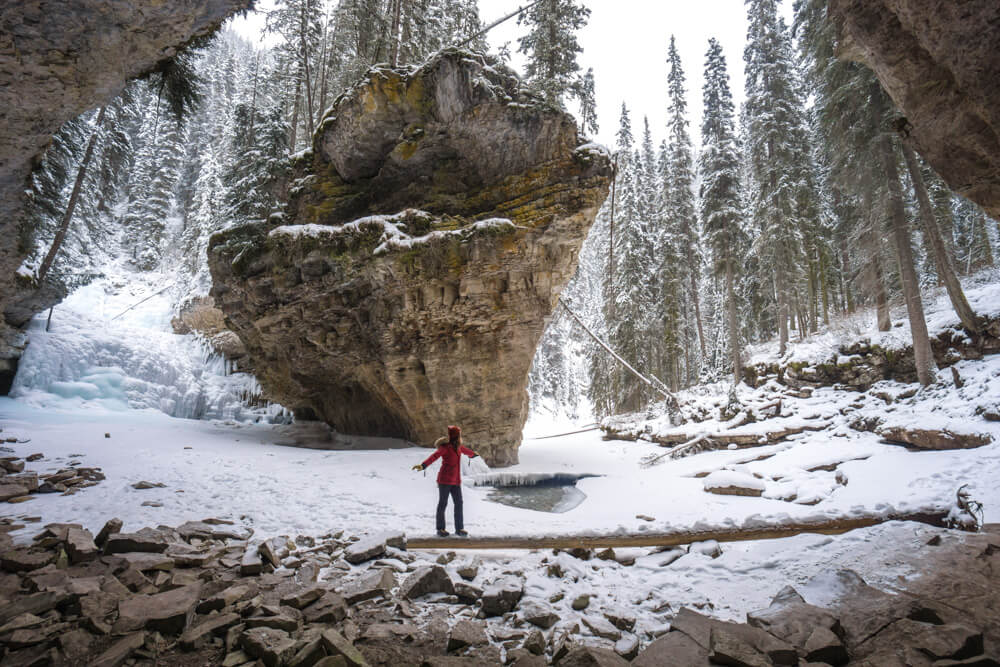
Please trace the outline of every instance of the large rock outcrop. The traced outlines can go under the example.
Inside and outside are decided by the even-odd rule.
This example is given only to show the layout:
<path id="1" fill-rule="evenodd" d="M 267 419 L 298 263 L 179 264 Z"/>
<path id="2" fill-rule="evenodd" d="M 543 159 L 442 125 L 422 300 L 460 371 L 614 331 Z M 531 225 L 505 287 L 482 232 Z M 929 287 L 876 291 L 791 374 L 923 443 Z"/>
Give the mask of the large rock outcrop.
<path id="1" fill-rule="evenodd" d="M 29 281 L 19 282 L 16 272 L 26 255 L 31 230 L 22 229 L 22 215 L 27 178 L 62 123 L 115 98 L 127 81 L 150 71 L 192 38 L 212 31 L 229 15 L 252 4 L 252 0 L 72 0 L 17 0 L 0 2 L 0 239 L 0 309 L 5 314 L 0 324 L 0 390 L 12 380 L 19 346 L 16 329 L 47 303 L 45 297 L 36 293 Z"/>
<path id="2" fill-rule="evenodd" d="M 983 206 L 991 216 L 1000 219 L 1000 1 L 985 0 L 829 0 L 829 14 L 838 29 L 839 56 L 863 62 L 875 72 L 884 88 L 907 117 L 900 127 L 903 134 L 955 191 Z"/>
<path id="3" fill-rule="evenodd" d="M 266 223 L 236 228 L 214 236 L 208 249 L 215 302 L 247 347 L 259 377 L 270 396 L 301 414 L 314 415 L 346 433 L 397 436 L 428 445 L 452 422 L 462 425 L 467 442 L 495 466 L 515 463 L 527 409 L 526 380 L 536 346 L 563 286 L 575 272 L 579 248 L 608 192 L 611 170 L 606 151 L 580 142 L 573 117 L 540 104 L 520 88 L 519 79 L 500 65 L 473 53 L 445 51 L 417 70 L 373 69 L 363 81 L 337 101 L 315 135 L 314 150 L 295 165 L 286 212 Z"/>

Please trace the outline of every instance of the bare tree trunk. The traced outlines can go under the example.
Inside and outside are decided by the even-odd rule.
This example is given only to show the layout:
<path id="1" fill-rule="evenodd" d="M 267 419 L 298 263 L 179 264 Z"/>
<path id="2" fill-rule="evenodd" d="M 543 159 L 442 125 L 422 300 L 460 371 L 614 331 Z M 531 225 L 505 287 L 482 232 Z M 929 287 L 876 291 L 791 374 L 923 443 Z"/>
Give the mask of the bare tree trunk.
<path id="1" fill-rule="evenodd" d="M 93 156 L 96 140 L 102 128 L 106 112 L 106 106 L 102 106 L 95 121 L 94 129 L 88 141 L 83 159 L 78 169 L 67 207 L 51 245 L 38 270 L 37 279 L 39 284 L 43 282 L 65 240 L 87 171 Z"/>
<path id="2" fill-rule="evenodd" d="M 819 276 L 821 283 L 821 295 L 822 301 L 823 321 L 825 325 L 829 325 L 830 321 L 829 317 L 830 303 L 830 288 L 828 279 L 827 259 L 825 254 L 820 253 L 819 258 Z"/>
<path id="3" fill-rule="evenodd" d="M 731 260 L 726 266 L 726 292 L 728 316 L 729 341 L 733 367 L 734 383 L 738 384 L 742 378 L 742 367 L 741 352 L 739 344 L 739 333 L 737 319 L 737 308 L 734 285 L 735 281 L 734 270 Z"/>
<path id="4" fill-rule="evenodd" d="M 880 141 L 880 151 L 889 191 L 889 215 L 900 268 L 900 276 L 910 324 L 916 369 L 919 382 L 926 387 L 935 380 L 936 367 L 931 349 L 912 252 L 910 231 L 906 222 L 901 183 L 891 138 L 886 134 Z"/>
<path id="5" fill-rule="evenodd" d="M 785 278 L 783 272 L 780 271 L 775 274 L 775 292 L 777 307 L 777 314 L 779 338 L 779 356 L 784 356 L 787 350 L 787 346 L 789 338 L 788 320 L 789 316 L 787 300 L 784 283 Z"/>
<path id="6" fill-rule="evenodd" d="M 862 242 L 869 255 L 867 259 L 870 287 L 876 306 L 878 331 L 887 331 L 891 329 L 891 320 L 879 245 L 874 232 L 874 214 L 870 187 L 866 187 L 864 193 L 864 212 L 867 217 L 866 225 L 862 235 Z"/>
<path id="7" fill-rule="evenodd" d="M 808 298 L 807 307 L 808 329 L 809 333 L 816 333 L 818 324 L 818 275 L 816 263 L 811 252 L 808 264 L 808 290 L 807 294 Z"/>
<path id="8" fill-rule="evenodd" d="M 855 310 L 855 304 L 849 281 L 845 275 L 850 270 L 850 263 L 848 249 L 848 244 L 846 235 L 841 235 L 840 252 L 842 265 L 840 275 L 841 287 L 843 294 L 843 304 L 848 314 L 852 314 Z"/>
<path id="9" fill-rule="evenodd" d="M 918 201 L 919 215 L 925 237 L 931 247 L 939 280 L 943 281 L 954 309 L 958 315 L 963 326 L 970 332 L 979 333 L 982 327 L 978 317 L 972 309 L 966 297 L 953 267 L 946 247 L 938 226 L 924 180 L 914 152 L 905 142 L 901 142 L 903 155 L 907 165 Z"/>

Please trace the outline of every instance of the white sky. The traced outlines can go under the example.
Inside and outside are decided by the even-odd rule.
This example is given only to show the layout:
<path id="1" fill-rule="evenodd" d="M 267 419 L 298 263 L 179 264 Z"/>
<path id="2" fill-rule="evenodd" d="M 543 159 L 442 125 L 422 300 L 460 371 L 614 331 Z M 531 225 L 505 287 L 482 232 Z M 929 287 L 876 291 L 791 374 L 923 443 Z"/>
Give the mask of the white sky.
<path id="1" fill-rule="evenodd" d="M 667 97 L 666 84 L 667 70 L 666 57 L 671 33 L 675 36 L 686 77 L 692 139 L 698 146 L 701 111 L 702 70 L 709 37 L 716 37 L 722 44 L 731 78 L 731 84 L 737 107 L 743 98 L 743 49 L 746 32 L 746 12 L 743 0 L 582 0 L 591 10 L 590 23 L 577 35 L 584 52 L 577 59 L 584 71 L 590 66 L 594 69 L 600 129 L 597 140 L 613 146 L 622 101 L 629 105 L 636 139 L 641 137 L 643 116 L 648 116 L 656 146 L 665 135 Z M 512 19 L 490 32 L 488 37 L 493 50 L 509 41 L 515 69 L 522 70 L 523 56 L 516 53 L 518 37 L 524 34 L 525 28 Z M 524 0 L 479 0 L 480 19 L 487 24 L 525 4 Z M 257 40 L 264 20 L 257 14 L 234 20 L 233 27 L 248 38 Z M 791 23 L 793 0 L 783 0 L 781 4 L 786 20 Z M 257 5 L 263 9 L 273 4 L 267 0 L 260 0 Z M 576 103 L 571 103 L 571 110 L 577 112 Z"/>

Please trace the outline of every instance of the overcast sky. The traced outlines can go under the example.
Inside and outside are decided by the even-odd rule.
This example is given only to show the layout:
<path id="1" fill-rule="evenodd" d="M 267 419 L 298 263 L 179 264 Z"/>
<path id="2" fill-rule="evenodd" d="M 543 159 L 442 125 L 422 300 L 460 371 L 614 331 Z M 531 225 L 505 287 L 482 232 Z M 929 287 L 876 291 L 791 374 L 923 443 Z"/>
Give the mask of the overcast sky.
<path id="1" fill-rule="evenodd" d="M 641 136 L 643 116 L 648 116 L 655 142 L 665 138 L 667 55 L 670 36 L 675 36 L 687 80 L 688 104 L 693 142 L 698 145 L 701 113 L 702 67 L 709 37 L 716 37 L 723 47 L 730 72 L 732 88 L 738 106 L 743 96 L 743 48 L 746 32 L 746 12 L 743 0 L 582 0 L 591 10 L 590 23 L 578 34 L 583 51 L 577 59 L 584 71 L 589 67 L 594 68 L 600 129 L 597 140 L 613 146 L 622 102 L 626 103 L 631 112 L 636 138 Z M 492 30 L 488 37 L 493 49 L 509 42 L 514 58 L 511 65 L 521 71 L 524 57 L 517 53 L 517 40 L 526 30 L 513 19 Z M 525 4 L 525 0 L 479 0 L 480 18 L 487 24 Z M 248 38 L 257 41 L 262 20 L 257 15 L 234 21 L 234 27 Z M 792 19 L 791 0 L 783 0 L 782 9 L 787 21 Z M 257 4 L 264 9 L 272 3 L 262 0 Z M 570 104 L 572 112 L 577 110 L 575 102 Z"/>

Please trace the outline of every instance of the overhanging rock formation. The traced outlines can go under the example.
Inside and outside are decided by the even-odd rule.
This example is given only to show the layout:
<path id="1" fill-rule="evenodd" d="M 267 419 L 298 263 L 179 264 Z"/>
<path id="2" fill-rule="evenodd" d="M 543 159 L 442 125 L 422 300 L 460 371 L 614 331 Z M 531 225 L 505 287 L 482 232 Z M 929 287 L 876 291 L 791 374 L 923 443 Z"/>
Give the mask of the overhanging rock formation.
<path id="1" fill-rule="evenodd" d="M 417 70 L 376 69 L 335 103 L 314 138 L 314 150 L 296 163 L 285 214 L 266 223 L 243 226 L 215 235 L 208 249 L 215 301 L 248 349 L 258 375 L 270 396 L 301 414 L 312 414 L 346 433 L 397 436 L 428 445 L 451 423 L 461 424 L 468 443 L 492 465 L 515 464 L 527 410 L 527 376 L 537 343 L 561 289 L 576 270 L 578 251 L 608 191 L 612 169 L 605 150 L 591 145 L 580 146 L 574 118 L 530 98 L 512 73 L 482 56 L 455 50 L 442 53 Z"/>
<path id="2" fill-rule="evenodd" d="M 991 216 L 1000 219 L 1000 1 L 990 0 L 829 0 L 828 13 L 837 27 L 840 56 L 868 64 L 908 121 L 901 129 L 905 136 L 955 191 L 984 207 Z"/>
<path id="3" fill-rule="evenodd" d="M 22 228 L 24 194 L 29 174 L 62 124 L 82 113 L 112 100 L 129 80 L 152 70 L 159 62 L 174 55 L 177 49 L 193 37 L 210 32 L 235 11 L 248 8 L 253 0 L 71 0 L 5 0 L 0 3 L 0 239 L 0 309 L 5 317 L 0 318 L 0 390 L 9 387 L 19 354 L 16 328 L 26 323 L 36 311 L 52 303 L 35 292 L 29 280 L 19 281 L 15 273 L 27 254 L 30 231 Z"/>

